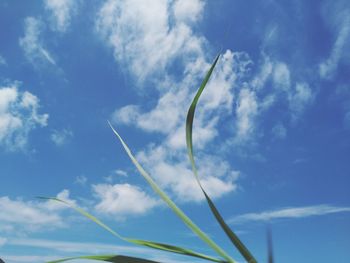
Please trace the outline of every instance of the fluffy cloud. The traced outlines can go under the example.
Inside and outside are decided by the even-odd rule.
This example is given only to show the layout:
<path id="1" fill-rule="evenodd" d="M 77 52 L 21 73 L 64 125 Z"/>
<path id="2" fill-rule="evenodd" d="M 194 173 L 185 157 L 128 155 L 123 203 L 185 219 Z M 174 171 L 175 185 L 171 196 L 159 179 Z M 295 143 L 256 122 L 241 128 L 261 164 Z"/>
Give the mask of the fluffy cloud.
<path id="1" fill-rule="evenodd" d="M 98 184 L 93 186 L 93 190 L 95 195 L 99 200 L 95 207 L 98 212 L 105 214 L 113 215 L 122 220 L 125 216 L 132 215 L 138 215 L 143 214 L 147 212 L 158 204 L 158 201 L 149 196 L 149 195 L 138 187 L 128 184 L 116 184 L 112 185 L 108 184 Z"/>
<path id="2" fill-rule="evenodd" d="M 158 146 L 149 146 L 147 150 L 138 154 L 144 165 L 148 168 L 159 183 L 181 201 L 198 201 L 203 200 L 203 195 L 194 180 L 192 172 L 188 166 L 185 139 L 185 132 L 184 121 L 186 117 L 186 110 L 194 93 L 188 89 L 204 75 L 203 67 L 198 67 L 198 62 L 186 66 L 188 72 L 178 86 L 174 86 L 160 97 L 156 106 L 150 112 L 144 112 L 138 107 L 134 105 L 125 106 L 112 115 L 115 122 L 127 124 L 132 124 L 146 131 L 164 134 L 164 140 Z M 202 149 L 216 137 L 218 120 L 228 115 L 232 110 L 234 96 L 233 92 L 235 81 L 239 79 L 245 70 L 249 60 L 244 53 L 234 53 L 227 51 L 223 55 L 212 79 L 204 93 L 196 115 L 193 138 L 196 149 Z M 202 182 L 208 192 L 213 198 L 217 198 L 235 190 L 237 176 L 231 176 L 236 173 L 227 163 L 209 154 L 202 154 L 208 163 L 214 163 L 223 168 L 222 170 L 214 169 L 201 171 Z M 207 69 L 210 64 L 203 61 L 200 63 Z"/>
<path id="3" fill-rule="evenodd" d="M 203 197 L 192 181 L 193 176 L 188 166 L 185 138 L 185 121 L 187 110 L 198 86 L 212 62 L 204 55 L 209 53 L 207 40 L 202 36 L 194 33 L 192 27 L 201 20 L 205 2 L 196 0 L 188 1 L 158 0 L 147 3 L 131 0 L 126 1 L 110 0 L 101 5 L 96 21 L 96 30 L 107 44 L 114 52 L 114 57 L 135 79 L 138 87 L 145 83 L 152 83 L 153 90 L 159 97 L 155 104 L 146 109 L 138 105 L 131 104 L 115 110 L 111 117 L 114 123 L 134 126 L 148 132 L 157 133 L 161 139 L 155 145 L 148 145 L 147 149 L 136 154 L 160 184 L 180 200 L 187 201 L 201 201 Z M 267 54 L 262 54 L 264 62 L 260 65 L 253 62 L 247 53 L 227 50 L 221 57 L 199 103 L 194 124 L 193 137 L 196 154 L 210 163 L 214 160 L 209 152 L 218 135 L 218 128 L 222 120 L 234 117 L 230 126 L 234 143 L 244 144 L 255 137 L 259 118 L 263 118 L 265 113 L 280 99 L 286 102 L 287 108 L 290 112 L 291 119 L 297 119 L 310 101 L 313 96 L 311 89 L 306 83 L 295 83 L 288 65 L 282 61 L 273 60 Z M 218 190 L 211 188 L 211 194 L 217 198 L 236 189 L 237 177 L 231 177 L 235 170 L 218 157 L 215 164 L 225 164 L 224 175 L 220 177 L 215 169 L 209 174 L 202 170 L 201 179 L 208 188 L 215 185 Z M 168 69 L 180 67 L 185 69 L 175 75 Z M 251 71 L 254 66 L 257 71 Z"/>
<path id="4" fill-rule="evenodd" d="M 199 17 L 203 5 L 201 1 L 185 1 L 155 0 L 150 2 L 130 0 L 126 1 L 112 0 L 108 0 L 100 9 L 96 23 L 96 28 L 98 32 L 114 50 L 114 55 L 117 61 L 125 64 L 137 77 L 140 82 L 152 74 L 159 75 L 163 75 L 164 71 L 171 61 L 179 57 L 184 59 L 183 53 L 190 57 L 203 51 L 201 49 L 203 39 L 194 35 L 189 25 L 190 20 L 189 11 L 194 12 L 193 20 Z M 177 19 L 170 19 L 174 16 Z"/>
<path id="5" fill-rule="evenodd" d="M 0 144 L 9 150 L 24 149 L 27 144 L 29 133 L 38 126 L 43 127 L 47 125 L 48 118 L 48 114 L 42 114 L 38 113 L 39 107 L 39 99 L 34 95 L 28 91 L 22 92 L 18 91 L 17 85 L 19 84 L 15 83 L 8 86 L 0 87 Z"/>
<path id="6" fill-rule="evenodd" d="M 175 18 L 178 21 L 183 21 L 187 22 L 188 21 L 192 22 L 197 21 L 200 17 L 202 13 L 204 6 L 204 1 L 198 0 L 194 0 L 190 1 L 186 0 L 176 0 L 174 4 L 174 10 L 173 10 Z"/>
<path id="7" fill-rule="evenodd" d="M 340 207 L 328 205 L 322 204 L 324 205 L 319 205 L 302 207 L 298 207 L 284 208 L 277 210 L 267 211 L 259 213 L 250 213 L 237 216 L 229 220 L 231 224 L 232 223 L 243 223 L 251 221 L 269 221 L 275 219 L 299 218 L 314 216 L 319 216 L 336 213 L 345 212 L 350 212 L 350 207 Z"/>
<path id="8" fill-rule="evenodd" d="M 166 145 L 153 146 L 155 147 L 150 146 L 147 150 L 138 153 L 138 158 L 144 165 L 159 185 L 168 191 L 180 201 L 185 202 L 192 201 L 196 202 L 204 200 L 204 197 L 194 177 L 191 169 L 188 164 L 187 156 L 185 150 L 175 150 L 170 148 Z M 215 199 L 236 190 L 237 187 L 236 182 L 239 176 L 239 172 L 233 170 L 228 163 L 215 156 L 208 154 L 201 154 L 198 164 L 200 179 L 203 186 L 208 194 Z"/>
<path id="9" fill-rule="evenodd" d="M 43 46 L 43 43 L 40 35 L 41 35 L 43 25 L 40 20 L 33 17 L 27 17 L 24 22 L 24 36 L 19 39 L 19 44 L 23 50 L 26 57 L 32 64 L 36 65 L 39 63 L 44 63 L 48 62 L 53 65 L 56 65 L 56 63 L 49 51 Z"/>
<path id="10" fill-rule="evenodd" d="M 52 14 L 52 28 L 55 30 L 62 32 L 66 31 L 69 26 L 71 21 L 71 17 L 75 10 L 77 1 L 72 0 L 44 0 L 45 6 L 45 8 L 51 12 Z"/>
<path id="11" fill-rule="evenodd" d="M 20 233 L 26 232 L 39 231 L 43 229 L 49 229 L 63 227 L 65 224 L 63 219 L 59 212 L 60 211 L 67 207 L 54 201 L 47 201 L 43 202 L 37 201 L 24 201 L 20 199 L 16 199 L 14 200 L 6 196 L 0 197 L 0 224 L 1 222 L 0 232 Z M 69 190 L 64 190 L 56 196 L 59 198 L 74 204 L 74 201 L 69 198 Z"/>

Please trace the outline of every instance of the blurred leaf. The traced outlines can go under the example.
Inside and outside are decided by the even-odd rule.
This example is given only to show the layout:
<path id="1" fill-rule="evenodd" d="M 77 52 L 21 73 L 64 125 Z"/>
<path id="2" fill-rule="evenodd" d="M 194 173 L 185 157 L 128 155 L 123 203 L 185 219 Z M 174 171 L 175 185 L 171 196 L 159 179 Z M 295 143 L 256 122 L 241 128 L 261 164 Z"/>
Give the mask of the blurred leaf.
<path id="1" fill-rule="evenodd" d="M 272 236 L 272 232 L 270 228 L 271 227 L 268 227 L 267 232 L 267 237 L 268 253 L 268 263 L 274 263 L 273 251 Z"/>
<path id="2" fill-rule="evenodd" d="M 195 257 L 208 260 L 215 262 L 225 262 L 225 261 L 200 253 L 198 253 L 189 249 L 184 248 L 172 245 L 156 242 L 143 240 L 135 239 L 124 237 L 120 235 L 94 216 L 79 207 L 74 206 L 67 202 L 63 200 L 53 197 L 38 197 L 38 198 L 47 200 L 51 200 L 63 203 L 94 222 L 115 236 L 125 241 L 138 245 L 144 246 L 155 249 L 184 255 L 189 256 Z"/>
<path id="3" fill-rule="evenodd" d="M 228 237 L 235 246 L 240 252 L 245 259 L 250 263 L 255 263 L 257 262 L 253 256 L 246 247 L 234 233 L 226 223 L 219 212 L 214 204 L 204 189 L 200 182 L 197 169 L 195 163 L 193 152 L 192 131 L 195 112 L 196 107 L 200 97 L 204 89 L 207 84 L 220 56 L 220 53 L 215 59 L 200 86 L 192 102 L 188 111 L 186 122 L 186 140 L 188 153 L 192 168 L 193 173 L 194 173 L 196 180 L 200 187 L 214 216 Z"/>
<path id="4" fill-rule="evenodd" d="M 124 256 L 120 255 L 98 255 L 96 256 L 85 256 L 73 257 L 47 262 L 48 263 L 58 263 L 76 259 L 85 259 L 103 261 L 117 263 L 161 263 L 157 261 L 148 260 L 140 258 Z"/>

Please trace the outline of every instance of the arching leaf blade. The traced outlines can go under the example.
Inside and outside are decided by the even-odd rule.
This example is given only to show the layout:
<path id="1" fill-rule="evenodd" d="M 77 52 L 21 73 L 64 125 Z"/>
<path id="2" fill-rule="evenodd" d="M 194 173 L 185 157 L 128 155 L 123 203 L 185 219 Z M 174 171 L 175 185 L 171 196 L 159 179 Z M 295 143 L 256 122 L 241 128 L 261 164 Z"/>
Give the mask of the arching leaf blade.
<path id="1" fill-rule="evenodd" d="M 186 141 L 188 153 L 192 169 L 198 184 L 200 187 L 213 214 L 221 227 L 234 245 L 248 262 L 249 263 L 256 263 L 257 261 L 246 247 L 237 236 L 226 223 L 216 207 L 204 189 L 199 179 L 198 172 L 195 163 L 193 151 L 193 145 L 192 134 L 194 117 L 197 104 L 202 93 L 208 82 L 217 63 L 220 56 L 220 54 L 218 54 L 215 59 L 207 73 L 198 90 L 189 108 L 186 120 Z"/>
<path id="2" fill-rule="evenodd" d="M 188 227 L 194 233 L 211 248 L 227 261 L 231 263 L 237 262 L 232 258 L 219 246 L 205 233 L 176 205 L 167 195 L 155 182 L 147 172 L 143 168 L 138 162 L 131 152 L 131 151 L 119 134 L 113 127 L 109 122 L 110 127 L 121 143 L 124 149 L 131 160 L 141 175 L 144 177 L 151 187 L 161 198 L 173 211 Z"/>
<path id="3" fill-rule="evenodd" d="M 59 199 L 55 197 L 37 197 L 41 199 L 50 200 L 63 203 L 89 219 L 112 234 L 120 239 L 133 244 L 138 245 L 144 246 L 155 249 L 173 253 L 199 258 L 215 262 L 221 263 L 226 261 L 201 253 L 199 253 L 189 249 L 173 245 L 157 242 L 142 240 L 125 237 L 122 236 L 113 230 L 96 217 L 79 207 L 73 205 L 63 200 Z"/>

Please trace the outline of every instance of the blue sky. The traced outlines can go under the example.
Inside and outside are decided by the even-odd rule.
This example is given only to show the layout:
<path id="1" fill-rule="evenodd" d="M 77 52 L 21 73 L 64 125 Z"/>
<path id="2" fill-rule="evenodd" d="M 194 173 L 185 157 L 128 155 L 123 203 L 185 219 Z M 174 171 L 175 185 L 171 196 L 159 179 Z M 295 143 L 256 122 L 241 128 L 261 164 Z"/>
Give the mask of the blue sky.
<path id="1" fill-rule="evenodd" d="M 107 124 L 108 119 L 126 141 L 140 162 L 156 181 L 196 223 L 239 262 L 244 262 L 237 251 L 233 249 L 211 215 L 191 172 L 185 148 L 185 119 L 188 107 L 206 71 L 219 51 L 222 55 L 197 108 L 194 126 L 194 149 L 202 183 L 227 221 L 260 262 L 266 262 L 266 226 L 272 229 L 276 262 L 348 262 L 350 239 L 350 85 L 350 5 L 348 1 L 256 1 L 154 0 L 150 1 L 116 0 L 71 1 L 67 0 L 15 1 L 2 0 L 0 6 L 0 255 L 7 263 L 35 263 L 70 256 L 113 253 L 146 257 L 164 262 L 195 262 L 189 258 L 175 256 L 130 245 L 111 236 L 102 229 L 63 206 L 53 202 L 37 200 L 35 196 L 55 196 L 85 208 L 125 236 L 152 240 L 186 246 L 205 253 L 215 255 L 203 242 L 197 239 L 159 199 L 135 169 Z"/>

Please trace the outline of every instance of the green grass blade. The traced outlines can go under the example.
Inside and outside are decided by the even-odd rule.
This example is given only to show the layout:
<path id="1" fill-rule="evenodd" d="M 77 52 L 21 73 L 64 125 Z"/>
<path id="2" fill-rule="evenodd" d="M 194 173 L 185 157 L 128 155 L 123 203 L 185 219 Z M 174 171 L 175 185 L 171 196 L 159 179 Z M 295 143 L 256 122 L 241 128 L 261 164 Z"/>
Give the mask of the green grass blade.
<path id="1" fill-rule="evenodd" d="M 120 141 L 123 147 L 131 160 L 137 169 L 150 185 L 152 188 L 161 198 L 173 211 L 191 230 L 211 248 L 219 255 L 229 262 L 234 263 L 235 261 L 205 233 L 170 199 L 160 188 L 146 171 L 142 167 L 138 162 L 131 152 L 129 148 L 117 132 L 109 122 L 109 124 L 114 133 Z"/>
<path id="2" fill-rule="evenodd" d="M 118 255 L 95 255 L 93 256 L 84 256 L 72 257 L 46 262 L 49 263 L 57 263 L 64 262 L 77 259 L 82 259 L 95 260 L 108 262 L 119 263 L 159 263 L 161 262 L 139 258 L 126 256 Z"/>
<path id="3" fill-rule="evenodd" d="M 250 263 L 256 263 L 257 261 L 246 247 L 234 233 L 226 223 L 219 212 L 214 204 L 202 186 L 200 182 L 194 158 L 193 151 L 192 133 L 194 116 L 196 107 L 200 97 L 204 89 L 207 84 L 214 69 L 218 61 L 220 55 L 217 55 L 214 61 L 201 84 L 189 108 L 186 120 L 186 141 L 188 153 L 193 172 L 198 183 L 201 189 L 204 194 L 208 204 L 213 214 L 220 225 L 228 237 L 234 245 L 239 251 L 246 260 Z"/>
<path id="4" fill-rule="evenodd" d="M 135 239 L 131 241 L 140 245 L 141 245 L 157 249 L 164 250 L 170 252 L 191 256 L 211 261 L 216 262 L 222 263 L 227 262 L 220 259 L 217 259 L 210 256 L 208 256 L 204 254 L 195 252 L 188 249 L 182 248 L 176 246 L 153 242 L 141 240 L 135 240 Z"/>
<path id="5" fill-rule="evenodd" d="M 55 197 L 37 197 L 40 199 L 58 201 L 56 202 L 60 202 L 68 206 L 87 218 L 89 219 L 109 232 L 113 235 L 123 240 L 125 240 L 125 238 L 120 235 L 94 216 L 82 209 L 82 208 L 74 206 L 67 202 L 63 200 L 59 199 Z"/>
<path id="6" fill-rule="evenodd" d="M 159 250 L 161 250 L 178 254 L 200 258 L 215 262 L 225 262 L 225 261 L 200 253 L 196 252 L 192 250 L 172 245 L 156 242 L 143 240 L 135 239 L 124 237 L 119 234 L 113 230 L 96 217 L 87 212 L 81 208 L 74 206 L 67 202 L 63 200 L 53 197 L 38 197 L 38 198 L 47 200 L 51 200 L 63 203 L 94 222 L 95 223 L 109 232 L 113 235 L 127 242 Z"/>

